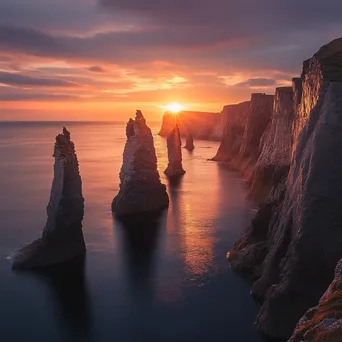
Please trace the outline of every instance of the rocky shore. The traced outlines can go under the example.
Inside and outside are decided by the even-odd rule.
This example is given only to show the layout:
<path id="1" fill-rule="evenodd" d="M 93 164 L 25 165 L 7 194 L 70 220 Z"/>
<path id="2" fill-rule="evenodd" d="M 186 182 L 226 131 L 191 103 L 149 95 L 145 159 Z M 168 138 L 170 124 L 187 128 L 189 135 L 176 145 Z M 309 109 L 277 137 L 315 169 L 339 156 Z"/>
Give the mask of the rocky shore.
<path id="1" fill-rule="evenodd" d="M 259 209 L 250 226 L 241 236 L 227 256 L 233 268 L 251 275 L 255 280 L 251 293 L 263 301 L 256 323 L 257 328 L 266 335 L 285 339 L 291 336 L 299 320 L 309 308 L 315 306 L 333 279 L 335 266 L 342 257 L 342 161 L 340 155 L 342 143 L 342 39 L 338 39 L 321 48 L 311 59 L 304 62 L 301 77 L 294 79 L 292 88 L 277 88 L 274 100 L 261 94 L 253 95 L 249 107 L 245 104 L 229 106 L 230 112 L 221 145 L 213 160 L 228 162 L 232 168 L 241 171 L 251 186 L 249 196 L 260 203 Z M 320 324 L 327 328 L 332 321 L 321 321 L 309 312 L 309 328 Z M 314 341 L 302 335 L 303 320 L 290 341 L 301 341 L 298 336 L 304 341 Z M 322 300 L 318 307 L 335 305 L 328 300 Z M 330 341 L 320 337 L 316 341 Z M 241 105 L 245 108 L 241 116 Z M 333 326 L 338 326 L 335 319 Z"/>
<path id="2" fill-rule="evenodd" d="M 59 134 L 56 138 L 53 156 L 55 160 L 54 165 L 54 177 L 52 185 L 50 199 L 47 209 L 47 221 L 41 238 L 24 247 L 17 251 L 13 258 L 13 269 L 20 269 L 45 267 L 67 261 L 85 253 L 86 249 L 83 236 L 82 227 L 82 223 L 84 212 L 84 200 L 82 194 L 82 185 L 77 158 L 74 145 L 70 138 L 70 134 L 66 128 L 63 128 L 63 134 Z"/>

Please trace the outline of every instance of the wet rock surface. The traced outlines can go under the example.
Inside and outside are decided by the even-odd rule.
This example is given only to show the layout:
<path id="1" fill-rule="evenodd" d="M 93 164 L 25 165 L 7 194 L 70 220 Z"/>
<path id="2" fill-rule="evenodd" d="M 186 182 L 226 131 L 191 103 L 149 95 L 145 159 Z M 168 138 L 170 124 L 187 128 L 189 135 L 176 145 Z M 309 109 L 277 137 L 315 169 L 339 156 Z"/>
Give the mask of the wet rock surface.
<path id="1" fill-rule="evenodd" d="M 184 175 L 187 172 L 183 169 L 182 165 L 182 161 L 181 142 L 180 133 L 178 125 L 176 125 L 168 137 L 167 140 L 168 157 L 169 161 L 167 169 L 164 172 L 167 176 L 172 177 Z"/>
<path id="2" fill-rule="evenodd" d="M 63 134 L 59 134 L 56 139 L 53 157 L 55 158 L 54 169 L 54 176 L 49 203 L 47 207 L 47 212 L 48 218 L 41 238 L 26 246 L 17 251 L 13 258 L 13 269 L 35 268 L 44 267 L 64 262 L 85 253 L 85 246 L 82 229 L 82 223 L 84 212 L 84 200 L 82 194 L 82 185 L 77 158 L 74 145 L 70 138 L 70 132 L 63 128 Z"/>
<path id="3" fill-rule="evenodd" d="M 140 111 L 137 111 L 135 120 L 130 119 L 127 125 L 126 131 L 127 139 L 123 155 L 123 164 L 120 173 L 120 190 L 118 194 L 114 199 L 112 203 L 112 211 L 118 215 L 130 215 L 138 213 L 159 211 L 167 207 L 169 203 L 169 199 L 165 185 L 161 183 L 159 173 L 157 169 L 157 160 L 152 133 L 150 129 L 147 125 L 145 119 Z"/>

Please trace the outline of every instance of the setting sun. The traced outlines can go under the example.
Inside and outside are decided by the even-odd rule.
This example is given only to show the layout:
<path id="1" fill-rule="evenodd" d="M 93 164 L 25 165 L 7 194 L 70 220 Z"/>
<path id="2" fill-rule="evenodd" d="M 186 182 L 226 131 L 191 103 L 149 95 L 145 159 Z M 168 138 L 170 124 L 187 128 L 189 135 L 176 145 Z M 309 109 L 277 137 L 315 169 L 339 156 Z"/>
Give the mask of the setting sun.
<path id="1" fill-rule="evenodd" d="M 177 113 L 185 109 L 185 107 L 184 106 L 180 104 L 175 102 L 176 103 L 169 104 L 161 107 L 173 113 Z"/>

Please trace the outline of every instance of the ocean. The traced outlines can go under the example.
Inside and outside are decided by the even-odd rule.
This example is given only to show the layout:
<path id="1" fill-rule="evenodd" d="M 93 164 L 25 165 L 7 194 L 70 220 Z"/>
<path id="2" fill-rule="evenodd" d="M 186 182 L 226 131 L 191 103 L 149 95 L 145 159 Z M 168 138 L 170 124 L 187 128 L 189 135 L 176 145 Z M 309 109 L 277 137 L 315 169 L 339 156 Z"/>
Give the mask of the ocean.
<path id="1" fill-rule="evenodd" d="M 151 123 L 162 182 L 167 185 L 171 205 L 156 222 L 150 222 L 145 232 L 133 222 L 129 230 L 111 214 L 111 203 L 119 188 L 119 174 L 125 140 L 125 123 L 109 123 L 77 122 L 69 123 L 51 122 L 11 123 L 0 123 L 0 341 L 5 342 L 62 342 L 66 341 L 123 342 L 129 341 L 198 342 L 259 342 L 264 341 L 252 325 L 259 307 L 249 295 L 250 283 L 233 272 L 224 256 L 239 235 L 249 224 L 252 213 L 252 204 L 245 200 L 246 188 L 241 178 L 221 164 L 208 161 L 217 152 L 218 142 L 196 141 L 193 153 L 183 149 L 183 166 L 187 173 L 178 184 L 169 184 L 163 172 L 167 165 L 166 140 L 157 135 L 160 123 Z M 87 249 L 85 262 L 62 272 L 50 272 L 12 271 L 9 257 L 17 248 L 40 237 L 46 221 L 46 208 L 49 198 L 53 174 L 53 149 L 56 135 L 61 132 L 63 124 L 67 127 L 75 144 L 80 166 L 85 204 L 83 228 Z"/>

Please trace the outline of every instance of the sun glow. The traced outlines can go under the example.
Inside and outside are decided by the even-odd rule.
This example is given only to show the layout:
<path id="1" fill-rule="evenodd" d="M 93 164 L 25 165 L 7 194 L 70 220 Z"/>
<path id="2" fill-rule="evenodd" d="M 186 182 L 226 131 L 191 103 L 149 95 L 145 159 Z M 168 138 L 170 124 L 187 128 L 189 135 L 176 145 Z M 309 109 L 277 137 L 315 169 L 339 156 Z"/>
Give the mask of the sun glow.
<path id="1" fill-rule="evenodd" d="M 182 105 L 178 103 L 175 102 L 164 106 L 161 107 L 165 109 L 168 111 L 176 114 L 185 109 L 186 108 Z"/>

